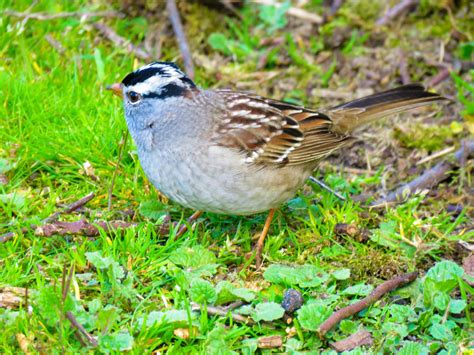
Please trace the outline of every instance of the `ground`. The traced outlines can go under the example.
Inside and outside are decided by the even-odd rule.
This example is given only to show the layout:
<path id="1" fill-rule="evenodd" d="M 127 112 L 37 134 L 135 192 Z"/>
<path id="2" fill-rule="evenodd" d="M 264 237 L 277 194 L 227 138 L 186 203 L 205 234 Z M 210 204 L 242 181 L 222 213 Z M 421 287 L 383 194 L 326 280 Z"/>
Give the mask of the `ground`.
<path id="1" fill-rule="evenodd" d="M 472 159 L 454 163 L 453 154 L 471 139 L 474 129 L 473 12 L 469 1 L 442 2 L 423 0 L 405 12 L 376 24 L 397 2 L 351 0 L 336 9 L 336 1 L 286 1 L 281 7 L 235 2 L 178 1 L 196 70 L 195 80 L 200 86 L 239 89 L 316 108 L 333 106 L 348 100 L 410 82 L 419 82 L 453 101 L 378 122 L 357 132 L 358 142 L 330 156 L 313 175 L 347 198 L 345 202 L 310 182 L 297 196 L 279 209 L 265 245 L 263 269 L 255 270 L 253 247 L 266 215 L 243 217 L 203 214 L 192 230 L 175 239 L 177 227 L 166 228 L 168 219 L 181 223 L 192 213 L 161 196 L 145 178 L 130 138 L 124 143 L 126 128 L 120 101 L 104 89 L 144 63 L 157 59 L 184 63 L 162 2 L 147 0 L 136 2 L 124 0 L 110 3 L 103 1 L 7 1 L 2 3 L 0 49 L 0 283 L 0 349 L 1 353 L 115 351 L 189 353 L 318 352 L 335 353 L 329 345 L 363 329 L 371 332 L 372 345 L 354 349 L 351 353 L 467 353 L 472 341 L 472 268 L 473 210 Z M 403 273 L 419 271 L 418 279 L 405 288 L 389 293 L 368 308 L 341 322 L 321 338 L 318 328 L 331 313 L 368 295 L 376 286 Z M 99 235 L 72 234 L 45 236 L 44 219 L 90 193 L 96 197 L 76 211 L 59 215 L 59 221 L 124 221 L 128 227 L 116 232 L 101 228 Z M 368 208 L 370 204 L 444 160 L 453 164 L 442 180 L 400 203 Z M 290 287 L 303 296 L 303 307 L 293 313 L 284 313 L 290 299 L 283 296 Z M 323 18 L 306 20 L 291 14 L 291 6 Z M 25 13 L 47 13 L 46 18 L 27 17 Z M 125 39 L 125 43 L 107 34 L 108 29 Z M 113 175 L 115 179 L 110 209 L 108 203 Z M 227 313 L 229 303 L 236 307 Z"/>

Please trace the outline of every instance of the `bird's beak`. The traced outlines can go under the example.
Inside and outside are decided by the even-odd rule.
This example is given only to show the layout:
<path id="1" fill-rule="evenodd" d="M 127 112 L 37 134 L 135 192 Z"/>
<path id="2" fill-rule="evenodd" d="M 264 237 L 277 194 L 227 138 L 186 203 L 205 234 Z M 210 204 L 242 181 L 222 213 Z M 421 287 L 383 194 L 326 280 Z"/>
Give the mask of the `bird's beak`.
<path id="1" fill-rule="evenodd" d="M 121 98 L 123 98 L 122 88 L 120 83 L 113 83 L 115 84 L 107 85 L 106 88 L 107 90 L 111 90 L 113 94 L 114 94 L 120 97 Z"/>

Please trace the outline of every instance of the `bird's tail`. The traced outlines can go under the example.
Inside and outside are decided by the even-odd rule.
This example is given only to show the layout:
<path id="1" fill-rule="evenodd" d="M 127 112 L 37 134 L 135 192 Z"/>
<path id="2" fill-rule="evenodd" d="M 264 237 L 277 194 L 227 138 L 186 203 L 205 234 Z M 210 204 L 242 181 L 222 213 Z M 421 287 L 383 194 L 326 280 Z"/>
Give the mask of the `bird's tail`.
<path id="1" fill-rule="evenodd" d="M 373 120 L 381 118 L 385 116 L 402 112 L 437 101 L 448 100 L 440 95 L 426 91 L 424 87 L 420 85 L 413 84 L 403 86 L 383 92 L 364 97 L 332 108 L 327 111 L 334 123 L 333 130 L 338 133 L 343 134 L 348 134 L 358 127 Z"/>

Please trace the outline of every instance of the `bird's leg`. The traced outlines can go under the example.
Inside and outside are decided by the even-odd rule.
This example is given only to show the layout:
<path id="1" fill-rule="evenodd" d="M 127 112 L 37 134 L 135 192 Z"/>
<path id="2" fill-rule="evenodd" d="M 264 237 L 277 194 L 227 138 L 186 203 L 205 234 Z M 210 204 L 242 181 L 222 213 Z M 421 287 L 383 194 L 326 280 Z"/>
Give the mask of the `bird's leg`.
<path id="1" fill-rule="evenodd" d="M 197 219 L 202 213 L 202 211 L 196 211 L 188 218 L 186 223 L 181 225 L 179 228 L 175 238 L 179 238 L 180 237 L 186 232 L 188 228 L 187 225 L 191 223 Z"/>
<path id="2" fill-rule="evenodd" d="M 267 234 L 273 218 L 275 211 L 275 209 L 271 209 L 268 215 L 263 229 L 260 235 L 256 245 L 256 266 L 257 270 L 261 267 L 262 257 L 262 251 L 264 243 L 265 238 Z"/>

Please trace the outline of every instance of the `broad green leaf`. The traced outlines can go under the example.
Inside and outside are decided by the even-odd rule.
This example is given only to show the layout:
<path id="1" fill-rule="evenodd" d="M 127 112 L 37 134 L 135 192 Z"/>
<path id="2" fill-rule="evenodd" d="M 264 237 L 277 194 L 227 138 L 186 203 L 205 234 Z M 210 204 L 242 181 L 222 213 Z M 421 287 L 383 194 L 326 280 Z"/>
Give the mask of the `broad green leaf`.
<path id="1" fill-rule="evenodd" d="M 350 320 L 345 319 L 340 322 L 339 327 L 342 332 L 346 334 L 352 334 L 356 332 L 358 327 L 356 323 Z"/>
<path id="2" fill-rule="evenodd" d="M 427 355 L 429 354 L 429 350 L 426 346 L 421 343 L 410 341 L 406 341 L 403 346 L 396 355 Z"/>
<path id="3" fill-rule="evenodd" d="M 256 305 L 254 313 L 251 317 L 257 322 L 262 320 L 265 321 L 272 321 L 283 317 L 285 311 L 280 305 L 274 302 L 266 302 L 264 303 L 260 303 Z"/>
<path id="4" fill-rule="evenodd" d="M 172 252 L 170 256 L 170 260 L 175 264 L 181 266 L 185 268 L 196 268 L 204 266 L 211 264 L 216 264 L 217 259 L 215 255 L 211 251 L 200 245 L 198 245 L 191 248 L 189 247 L 182 247 Z"/>
<path id="5" fill-rule="evenodd" d="M 9 171 L 14 168 L 15 168 L 16 164 L 12 163 L 10 160 L 2 158 L 0 158 L 0 174 L 3 174 Z"/>
<path id="6" fill-rule="evenodd" d="M 423 298 L 425 306 L 431 306 L 435 301 L 435 297 L 440 297 L 436 295 L 440 292 L 448 295 L 458 284 L 458 280 L 464 273 L 463 269 L 458 265 L 452 261 L 444 260 L 436 264 L 430 269 L 428 271 L 423 282 Z M 440 300 L 437 300 L 437 305 L 441 306 Z"/>
<path id="7" fill-rule="evenodd" d="M 0 194 L 0 202 L 6 205 L 10 205 L 17 210 L 22 210 L 26 205 L 26 197 L 19 193 L 9 193 L 7 194 Z"/>
<path id="8" fill-rule="evenodd" d="M 349 278 L 350 276 L 350 269 L 338 269 L 340 270 L 335 270 L 331 275 L 337 280 L 345 280 Z"/>
<path id="9" fill-rule="evenodd" d="M 366 296 L 370 294 L 370 293 L 373 289 L 373 286 L 364 284 L 356 284 L 358 285 L 351 286 L 345 289 L 340 294 L 347 295 L 362 296 Z"/>
<path id="10" fill-rule="evenodd" d="M 168 212 L 166 205 L 165 205 L 161 202 L 157 200 L 148 200 L 150 201 L 145 201 L 140 204 L 139 209 L 139 213 L 143 216 L 149 219 L 154 220 L 160 220 L 166 216 Z"/>
<path id="11" fill-rule="evenodd" d="M 217 295 L 216 291 L 210 282 L 200 279 L 196 279 L 191 283 L 190 293 L 191 299 L 195 302 L 201 304 L 205 304 L 203 303 L 209 304 L 214 303 L 217 299 Z"/>
<path id="12" fill-rule="evenodd" d="M 134 344 L 134 340 L 132 336 L 127 332 L 117 332 L 119 333 L 109 334 L 99 336 L 98 342 L 101 349 L 111 351 L 120 351 L 131 350 Z"/>
<path id="13" fill-rule="evenodd" d="M 226 339 L 226 331 L 221 325 L 217 325 L 213 330 L 208 333 L 207 338 L 205 344 L 205 354 L 214 355 L 230 355 L 237 354 L 236 352 L 231 350 L 228 344 L 225 339 Z"/>
<path id="14" fill-rule="evenodd" d="M 117 261 L 110 257 L 103 257 L 100 251 L 90 252 L 85 253 L 87 260 L 93 264 L 96 268 L 101 270 L 105 270 L 109 269 L 112 273 L 112 277 L 115 279 L 122 279 L 125 275 L 123 268 Z"/>
<path id="15" fill-rule="evenodd" d="M 433 304 L 437 309 L 441 311 L 445 311 L 448 306 L 450 299 L 450 298 L 447 294 L 440 292 L 436 292 L 436 293 L 433 298 Z"/>
<path id="16" fill-rule="evenodd" d="M 460 299 L 456 300 L 451 300 L 449 304 L 449 309 L 450 313 L 457 314 L 461 313 L 466 307 L 467 305 L 466 301 L 462 300 L 463 299 Z"/>
<path id="17" fill-rule="evenodd" d="M 317 302 L 304 305 L 297 311 L 298 316 L 298 320 L 303 328 L 313 331 L 317 331 L 321 323 L 329 317 L 332 313 L 332 309 L 322 303 Z"/>
<path id="18" fill-rule="evenodd" d="M 281 284 L 289 286 L 293 286 L 297 285 L 301 287 L 316 287 L 328 280 L 329 276 L 324 270 L 312 265 L 306 265 L 294 267 L 276 264 L 272 264 L 264 273 L 264 278 L 268 281 L 278 284 Z"/>
<path id="19" fill-rule="evenodd" d="M 231 293 L 237 297 L 238 298 L 243 300 L 247 302 L 250 302 L 255 299 L 255 292 L 249 289 L 245 288 L 236 288 L 231 290 Z"/>
<path id="20" fill-rule="evenodd" d="M 387 321 L 382 324 L 382 329 L 388 336 L 392 336 L 397 335 L 402 339 L 406 337 L 409 333 L 407 325 L 403 323 L 396 323 L 388 321 Z"/>
<path id="21" fill-rule="evenodd" d="M 188 323 L 188 314 L 186 310 L 170 310 L 165 312 L 157 311 L 152 311 L 147 315 L 139 318 L 138 323 L 140 327 L 142 326 L 144 321 L 146 320 L 145 327 L 150 327 L 156 324 L 160 324 L 164 322 L 169 323 Z M 195 317 L 194 313 L 191 313 L 193 319 Z"/>
<path id="22" fill-rule="evenodd" d="M 218 51 L 226 55 L 228 55 L 232 54 L 231 50 L 230 50 L 228 45 L 229 41 L 222 33 L 212 33 L 208 38 L 208 42 L 209 44 L 213 49 Z"/>
<path id="23" fill-rule="evenodd" d="M 393 304 L 389 306 L 390 321 L 400 323 L 406 322 L 410 319 L 416 317 L 416 312 L 409 306 L 403 305 Z"/>
<path id="24" fill-rule="evenodd" d="M 436 323 L 431 326 L 429 331 L 433 338 L 443 341 L 448 341 L 452 339 L 453 335 L 451 330 L 446 324 Z"/>

